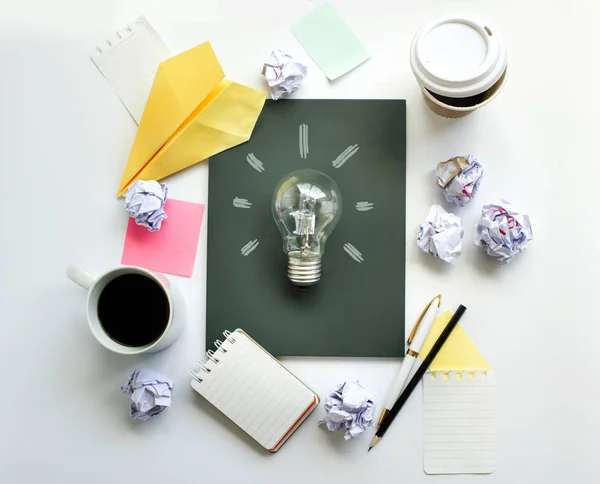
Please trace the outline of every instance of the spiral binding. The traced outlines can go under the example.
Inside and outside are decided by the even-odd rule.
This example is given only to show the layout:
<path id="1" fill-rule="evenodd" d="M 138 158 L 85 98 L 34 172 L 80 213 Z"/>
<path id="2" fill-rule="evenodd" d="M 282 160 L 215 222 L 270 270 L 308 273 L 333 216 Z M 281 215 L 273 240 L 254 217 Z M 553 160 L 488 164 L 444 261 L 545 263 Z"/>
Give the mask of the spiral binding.
<path id="1" fill-rule="evenodd" d="M 200 383 L 204 380 L 200 376 L 199 372 L 202 371 L 209 373 L 213 370 L 207 364 L 210 360 L 215 364 L 219 363 L 220 359 L 217 355 L 218 351 L 224 354 L 228 351 L 221 346 L 225 343 L 220 340 L 216 340 L 214 344 L 216 348 L 216 352 L 209 348 L 206 353 L 207 359 L 203 361 L 198 361 L 197 364 L 198 368 L 190 371 L 193 378 Z M 234 344 L 236 341 L 231 332 L 226 329 L 223 333 L 224 339 L 230 343 Z"/>

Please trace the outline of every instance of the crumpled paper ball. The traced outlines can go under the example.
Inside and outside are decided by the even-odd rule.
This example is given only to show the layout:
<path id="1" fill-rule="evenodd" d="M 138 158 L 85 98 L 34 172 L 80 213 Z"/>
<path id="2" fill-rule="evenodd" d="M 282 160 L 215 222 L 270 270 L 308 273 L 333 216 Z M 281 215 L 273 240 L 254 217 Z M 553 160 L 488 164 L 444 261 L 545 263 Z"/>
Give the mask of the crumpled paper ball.
<path id="1" fill-rule="evenodd" d="M 354 382 L 350 381 L 338 385 L 334 392 L 329 395 L 325 404 L 325 415 L 323 419 L 319 421 L 319 425 L 324 424 L 329 431 L 345 430 L 344 439 L 348 440 L 356 437 L 366 430 L 366 428 L 374 426 L 375 422 L 374 418 L 375 406 L 372 395 L 357 381 Z"/>
<path id="2" fill-rule="evenodd" d="M 501 204 L 483 205 L 480 222 L 476 223 L 474 241 L 475 245 L 484 249 L 486 253 L 502 262 L 507 263 L 527 247 L 533 238 L 531 223 L 528 215 L 516 211 L 508 201 L 501 199 Z"/>
<path id="3" fill-rule="evenodd" d="M 262 74 L 267 81 L 272 99 L 277 100 L 281 97 L 292 93 L 298 90 L 307 73 L 307 67 L 299 62 L 294 61 L 291 56 L 280 50 L 274 50 L 269 58 L 265 63 L 262 70 Z"/>
<path id="4" fill-rule="evenodd" d="M 149 231 L 158 231 L 161 227 L 162 221 L 167 218 L 164 208 L 167 198 L 168 190 L 166 185 L 153 180 L 150 181 L 138 180 L 131 185 L 125 195 L 125 210 L 134 218 L 137 225 L 141 225 L 147 227 Z"/>
<path id="5" fill-rule="evenodd" d="M 171 405 L 171 396 L 174 385 L 172 381 L 160 374 L 148 369 L 135 369 L 127 381 L 121 388 L 121 392 L 131 396 L 130 416 L 135 420 L 147 420 L 156 415 L 162 412 Z"/>
<path id="6" fill-rule="evenodd" d="M 438 184 L 441 188 L 446 201 L 450 202 L 462 207 L 466 205 L 476 194 L 484 172 L 483 168 L 475 156 L 469 154 L 464 157 L 458 156 L 437 165 L 436 172 L 438 179 Z"/>
<path id="7" fill-rule="evenodd" d="M 446 212 L 440 205 L 432 205 L 426 218 L 421 224 L 418 233 L 417 244 L 421 250 L 452 264 L 455 264 L 462 252 L 462 242 L 464 231 L 461 218 L 451 213 Z"/>

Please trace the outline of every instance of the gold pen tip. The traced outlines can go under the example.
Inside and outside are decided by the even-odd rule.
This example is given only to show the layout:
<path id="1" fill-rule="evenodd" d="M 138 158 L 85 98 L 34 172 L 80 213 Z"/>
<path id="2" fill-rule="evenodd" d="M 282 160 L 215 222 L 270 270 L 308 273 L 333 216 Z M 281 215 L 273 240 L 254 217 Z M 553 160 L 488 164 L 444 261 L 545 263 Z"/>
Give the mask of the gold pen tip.
<path id="1" fill-rule="evenodd" d="M 438 309 L 441 305 L 442 299 L 442 294 L 438 294 L 434 299 L 434 300 L 437 299 L 438 301 Z"/>

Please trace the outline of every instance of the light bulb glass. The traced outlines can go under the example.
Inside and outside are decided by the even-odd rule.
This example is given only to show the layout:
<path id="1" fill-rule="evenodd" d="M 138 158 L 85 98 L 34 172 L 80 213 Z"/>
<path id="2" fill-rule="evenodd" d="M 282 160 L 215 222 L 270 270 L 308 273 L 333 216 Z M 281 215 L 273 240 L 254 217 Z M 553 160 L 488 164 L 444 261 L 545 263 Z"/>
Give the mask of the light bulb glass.
<path id="1" fill-rule="evenodd" d="M 283 238 L 283 250 L 288 256 L 288 276 L 291 282 L 300 286 L 309 286 L 319 281 L 321 274 L 321 262 L 325 249 L 325 243 L 339 221 L 342 210 L 341 190 L 333 179 L 321 172 L 309 169 L 305 169 L 292 172 L 279 182 L 273 194 L 272 211 L 275 222 Z"/>

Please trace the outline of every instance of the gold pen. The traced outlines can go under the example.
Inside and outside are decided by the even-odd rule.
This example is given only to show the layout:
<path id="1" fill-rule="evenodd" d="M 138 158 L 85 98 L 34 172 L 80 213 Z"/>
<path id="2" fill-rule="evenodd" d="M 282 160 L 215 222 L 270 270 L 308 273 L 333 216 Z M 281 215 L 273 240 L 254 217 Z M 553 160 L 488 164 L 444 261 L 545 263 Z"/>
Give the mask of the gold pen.
<path id="1" fill-rule="evenodd" d="M 416 322 L 407 340 L 408 349 L 399 371 L 390 388 L 384 401 L 384 407 L 378 422 L 378 426 L 380 426 L 398 398 L 402 391 L 408 379 L 413 365 L 437 315 L 442 299 L 442 295 L 438 294 L 425 307 Z"/>

